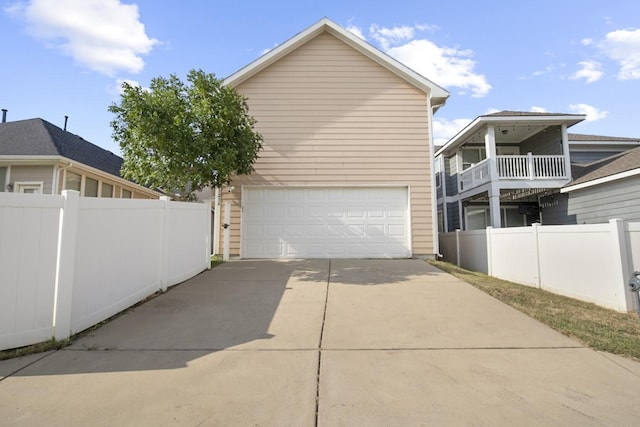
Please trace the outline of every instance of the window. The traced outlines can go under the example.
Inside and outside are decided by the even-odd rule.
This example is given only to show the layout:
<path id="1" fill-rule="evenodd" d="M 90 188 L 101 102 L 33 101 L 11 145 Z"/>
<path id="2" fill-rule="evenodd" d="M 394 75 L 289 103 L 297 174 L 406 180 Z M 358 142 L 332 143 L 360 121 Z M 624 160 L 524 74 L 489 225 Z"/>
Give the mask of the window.
<path id="1" fill-rule="evenodd" d="M 103 182 L 102 185 L 101 197 L 112 198 L 113 196 L 113 185 L 109 184 Z"/>
<path id="2" fill-rule="evenodd" d="M 81 175 L 71 172 L 67 171 L 66 173 L 66 177 L 64 189 L 71 190 L 80 191 L 81 189 Z"/>
<path id="3" fill-rule="evenodd" d="M 442 158 L 440 157 L 435 159 L 434 165 L 435 171 L 435 180 L 436 188 L 438 188 L 441 186 L 442 174 Z"/>
<path id="4" fill-rule="evenodd" d="M 470 206 L 466 208 L 466 230 L 475 230 L 484 229 L 491 224 L 490 208 L 487 206 Z M 512 227 L 520 227 L 527 226 L 527 221 L 526 214 L 521 213 L 518 206 L 502 206 L 500 210 L 501 222 L 501 228 Z"/>
<path id="5" fill-rule="evenodd" d="M 122 198 L 132 198 L 132 192 L 130 190 L 122 189 Z"/>
<path id="6" fill-rule="evenodd" d="M 94 179 L 86 177 L 85 184 L 84 195 L 87 197 L 97 197 L 98 195 L 98 181 Z"/>
<path id="7" fill-rule="evenodd" d="M 438 231 L 439 232 L 444 232 L 444 219 L 443 212 L 442 210 L 438 210 L 437 213 Z"/>
<path id="8" fill-rule="evenodd" d="M 7 167 L 0 167 L 0 192 L 2 192 L 6 191 L 6 177 Z"/>
<path id="9" fill-rule="evenodd" d="M 43 182 L 15 182 L 14 187 L 14 191 L 18 193 L 23 193 L 42 194 L 43 190 Z"/>
<path id="10" fill-rule="evenodd" d="M 487 158 L 486 157 L 486 153 L 484 148 L 463 148 L 462 153 L 462 161 L 463 171 L 470 168 L 477 163 Z"/>

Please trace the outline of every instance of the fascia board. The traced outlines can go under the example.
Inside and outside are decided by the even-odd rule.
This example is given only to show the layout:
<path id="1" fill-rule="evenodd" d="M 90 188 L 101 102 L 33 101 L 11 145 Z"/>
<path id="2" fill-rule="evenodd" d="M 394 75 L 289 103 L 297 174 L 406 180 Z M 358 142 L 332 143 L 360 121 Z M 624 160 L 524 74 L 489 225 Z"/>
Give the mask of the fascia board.
<path id="1" fill-rule="evenodd" d="M 582 183 L 565 187 L 560 190 L 561 193 L 565 193 L 586 188 L 630 177 L 640 175 L 640 168 L 635 168 L 637 169 L 630 170 L 612 175 L 600 178 Z"/>

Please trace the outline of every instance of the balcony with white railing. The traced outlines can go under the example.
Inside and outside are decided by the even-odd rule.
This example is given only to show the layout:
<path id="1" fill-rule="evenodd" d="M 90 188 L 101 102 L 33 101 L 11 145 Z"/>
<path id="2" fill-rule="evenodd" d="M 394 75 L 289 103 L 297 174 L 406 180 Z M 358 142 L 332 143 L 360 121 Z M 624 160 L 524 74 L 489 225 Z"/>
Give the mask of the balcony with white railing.
<path id="1" fill-rule="evenodd" d="M 497 156 L 497 166 L 499 179 L 527 179 L 531 180 L 538 179 L 562 179 L 569 178 L 566 169 L 565 157 L 562 155 L 533 155 L 529 153 L 528 155 L 509 155 Z"/>
<path id="2" fill-rule="evenodd" d="M 489 168 L 489 164 L 488 159 L 485 159 L 466 170 L 461 173 L 460 178 L 461 191 L 471 189 L 490 181 Z"/>
<path id="3" fill-rule="evenodd" d="M 569 176 L 566 165 L 565 156 L 561 155 L 533 155 L 530 153 L 526 155 L 502 155 L 496 156 L 497 179 L 501 181 L 509 181 L 540 180 L 540 184 L 544 186 L 543 181 L 549 181 L 568 180 Z M 489 159 L 485 159 L 460 174 L 461 191 L 466 191 L 491 181 L 491 175 L 489 169 Z"/>

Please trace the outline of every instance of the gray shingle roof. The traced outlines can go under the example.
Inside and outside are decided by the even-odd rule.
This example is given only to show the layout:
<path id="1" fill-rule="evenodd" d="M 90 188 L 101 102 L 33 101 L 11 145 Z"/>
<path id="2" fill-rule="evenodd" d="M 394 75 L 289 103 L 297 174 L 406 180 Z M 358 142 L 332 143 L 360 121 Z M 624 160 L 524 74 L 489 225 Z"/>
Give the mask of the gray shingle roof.
<path id="1" fill-rule="evenodd" d="M 594 135 L 580 134 L 569 133 L 567 138 L 571 141 L 589 141 L 593 142 L 600 141 L 623 142 L 635 142 L 640 143 L 640 138 L 615 137 L 598 135 Z"/>
<path id="2" fill-rule="evenodd" d="M 40 118 L 0 123 L 0 155 L 53 156 L 62 156 L 119 177 L 123 159 L 109 151 L 95 145 Z"/>
<path id="3" fill-rule="evenodd" d="M 631 170 L 640 168 L 640 147 L 632 149 L 589 164 L 583 165 L 572 164 L 572 174 L 575 179 L 564 187 L 568 187 L 613 175 Z"/>

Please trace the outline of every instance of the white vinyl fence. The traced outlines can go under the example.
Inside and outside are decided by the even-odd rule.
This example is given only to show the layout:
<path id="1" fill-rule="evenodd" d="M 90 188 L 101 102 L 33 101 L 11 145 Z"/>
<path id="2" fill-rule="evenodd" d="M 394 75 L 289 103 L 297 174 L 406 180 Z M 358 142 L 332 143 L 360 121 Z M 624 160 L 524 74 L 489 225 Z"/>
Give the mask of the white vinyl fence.
<path id="1" fill-rule="evenodd" d="M 153 294 L 193 276 L 210 267 L 210 204 L 172 202 L 167 199 L 157 200 L 82 198 L 74 191 L 64 191 L 61 196 L 29 194 L 0 193 L 0 350 L 37 343 L 52 338 L 63 339 L 100 322 Z"/>
<path id="2" fill-rule="evenodd" d="M 483 272 L 495 277 L 546 290 L 621 311 L 634 311 L 634 300 L 628 285 L 633 271 L 640 271 L 640 223 L 628 223 L 619 219 L 612 219 L 609 223 L 561 226 L 541 226 L 537 224 L 527 227 L 492 229 L 447 233 L 439 233 L 440 250 L 445 260 L 470 270 Z"/>

